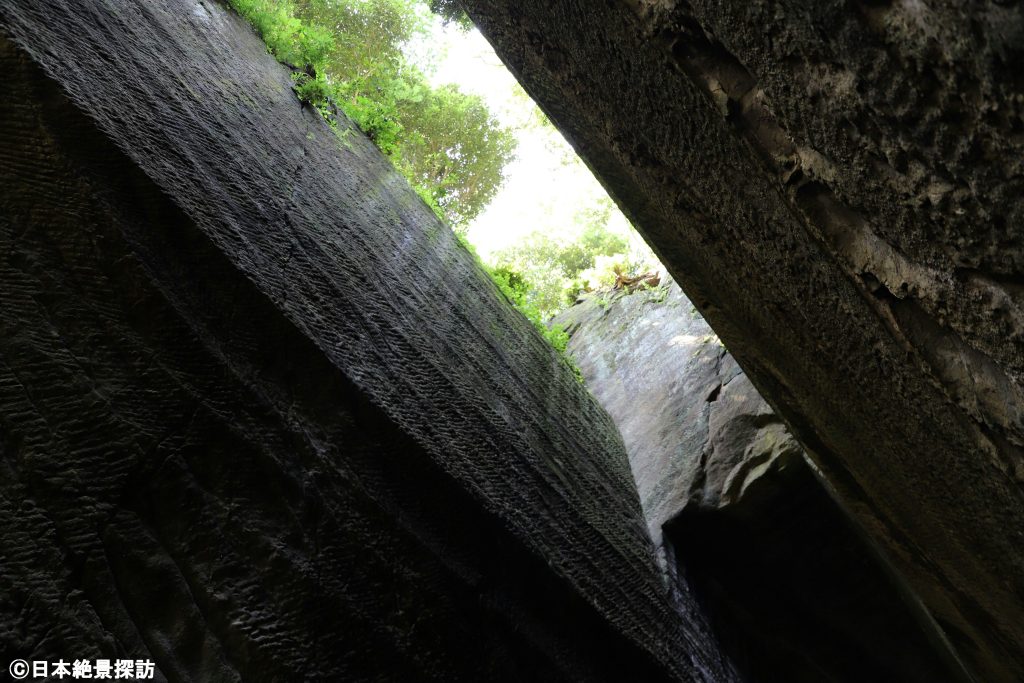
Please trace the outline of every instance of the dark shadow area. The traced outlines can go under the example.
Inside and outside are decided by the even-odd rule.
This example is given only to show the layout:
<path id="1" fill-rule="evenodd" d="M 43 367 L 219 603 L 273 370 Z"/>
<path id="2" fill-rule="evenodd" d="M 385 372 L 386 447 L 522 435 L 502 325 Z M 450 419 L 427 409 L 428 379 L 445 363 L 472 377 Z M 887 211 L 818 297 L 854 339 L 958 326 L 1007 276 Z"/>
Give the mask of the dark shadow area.
<path id="1" fill-rule="evenodd" d="M 897 585 L 805 463 L 766 475 L 736 506 L 714 510 L 689 508 L 665 526 L 665 538 L 681 561 L 680 575 L 705 609 L 721 642 L 751 683 L 858 683 L 871 682 L 930 683 L 961 680 L 939 653 L 946 649 L 927 634 Z"/>

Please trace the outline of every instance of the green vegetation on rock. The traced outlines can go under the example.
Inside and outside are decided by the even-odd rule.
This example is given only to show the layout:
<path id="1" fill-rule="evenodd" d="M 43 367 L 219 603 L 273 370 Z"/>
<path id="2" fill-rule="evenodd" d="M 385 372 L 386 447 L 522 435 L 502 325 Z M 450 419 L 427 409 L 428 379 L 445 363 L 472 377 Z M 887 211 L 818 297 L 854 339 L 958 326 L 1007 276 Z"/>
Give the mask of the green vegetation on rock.
<path id="1" fill-rule="evenodd" d="M 551 346 L 561 353 L 573 370 L 579 375 L 578 370 L 565 353 L 570 338 L 562 325 L 546 325 L 546 318 L 532 302 L 530 297 L 534 287 L 522 274 L 506 266 L 492 267 L 481 261 L 474 247 L 464 238 L 460 236 L 459 243 L 473 256 L 506 298 L 526 319 L 530 321 Z"/>
<path id="2" fill-rule="evenodd" d="M 479 96 L 464 93 L 453 85 L 434 87 L 425 73 L 402 53 L 406 44 L 429 29 L 430 16 L 422 0 L 229 0 L 232 6 L 257 29 L 275 58 L 293 68 L 297 97 L 318 109 L 333 124 L 338 108 L 359 125 L 434 210 L 459 232 L 488 204 L 501 186 L 503 169 L 514 156 L 515 140 L 513 133 L 499 124 Z M 460 19 L 442 2 L 446 17 Z"/>
<path id="3" fill-rule="evenodd" d="M 454 0 L 228 0 L 237 12 L 249 21 L 266 42 L 269 52 L 293 70 L 294 89 L 299 99 L 317 109 L 342 138 L 350 132 L 337 126 L 339 110 L 357 124 L 408 180 L 417 194 L 460 235 L 460 240 L 476 257 L 476 252 L 464 238 L 466 227 L 492 200 L 502 184 L 504 168 L 515 156 L 515 131 L 501 125 L 479 96 L 468 94 L 453 85 L 433 85 L 423 70 L 404 51 L 415 39 L 429 36 L 433 10 L 446 23 L 468 29 L 472 23 Z M 613 283 L 616 272 L 632 272 L 653 260 L 647 251 L 638 252 L 627 236 L 608 227 L 615 206 L 607 197 L 576 213 L 575 238 L 565 240 L 538 231 L 482 266 L 506 298 L 529 320 L 555 349 L 564 351 L 569 338 L 563 328 L 546 326 L 546 320 L 573 301 L 579 292 Z M 558 135 L 535 106 L 523 103 L 533 111 L 529 125 L 545 127 L 549 134 Z"/>

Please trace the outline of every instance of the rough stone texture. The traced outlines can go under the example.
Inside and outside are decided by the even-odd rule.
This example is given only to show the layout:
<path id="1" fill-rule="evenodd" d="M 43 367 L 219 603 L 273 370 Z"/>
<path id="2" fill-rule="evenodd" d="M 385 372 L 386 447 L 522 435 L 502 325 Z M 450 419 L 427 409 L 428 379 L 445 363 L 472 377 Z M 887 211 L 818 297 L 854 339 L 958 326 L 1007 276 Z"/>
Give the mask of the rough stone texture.
<path id="1" fill-rule="evenodd" d="M 966 680 L 947 643 L 911 593 L 831 497 L 782 421 L 773 413 L 675 283 L 645 292 L 602 291 L 584 296 L 554 320 L 571 333 L 569 351 L 595 396 L 620 427 L 652 535 L 662 547 L 664 566 L 683 604 L 700 604 L 748 681 L 791 683 L 890 681 L 929 683 Z"/>
<path id="2" fill-rule="evenodd" d="M 506 304 L 475 263 L 366 139 L 343 120 L 339 137 L 293 96 L 289 76 L 241 19 L 204 0 L 2 0 L 0 18 L 0 285 L 0 651 L 6 658 L 151 657 L 166 680 L 735 680 L 699 619 L 684 620 L 667 598 L 622 446 L 612 423 L 530 325 Z"/>
<path id="3" fill-rule="evenodd" d="M 1024 462 L 1022 314 L 1024 111 L 1024 3 L 855 2 L 790 0 L 723 3 L 665 0 L 502 0 L 465 0 L 467 10 L 513 71 L 593 168 L 771 405 L 784 418 L 851 510 L 917 591 L 977 681 L 1024 681 Z"/>
<path id="4" fill-rule="evenodd" d="M 660 546 L 662 527 L 689 503 L 712 508 L 726 507 L 736 502 L 759 475 L 802 457 L 802 450 L 742 372 L 738 365 L 675 282 L 655 289 L 628 294 L 620 290 L 591 293 L 553 320 L 571 333 L 568 351 L 579 367 L 590 390 L 615 421 L 624 440 L 641 501 L 655 543 Z"/>

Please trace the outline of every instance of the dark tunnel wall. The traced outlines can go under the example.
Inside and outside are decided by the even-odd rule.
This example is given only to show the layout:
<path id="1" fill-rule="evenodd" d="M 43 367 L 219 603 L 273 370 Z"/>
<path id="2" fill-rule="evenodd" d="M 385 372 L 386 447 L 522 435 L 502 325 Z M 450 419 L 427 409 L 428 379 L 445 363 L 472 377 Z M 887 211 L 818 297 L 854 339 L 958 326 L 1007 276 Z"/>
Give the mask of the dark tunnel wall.
<path id="1" fill-rule="evenodd" d="M 785 419 L 850 509 L 908 579 L 977 681 L 1024 681 L 1024 302 L 1022 298 L 1024 153 L 1024 4 L 986 3 L 622 0 L 465 0 L 465 7 L 499 54 L 602 180 L 776 411 Z"/>
<path id="2" fill-rule="evenodd" d="M 3 94 L 0 100 L 0 453 L 0 648 L 9 658 L 150 657 L 167 680 L 625 680 L 734 680 L 698 616 L 681 617 L 668 603 L 620 439 L 609 419 L 531 326 L 507 305 L 475 264 L 365 137 L 342 121 L 339 137 L 293 96 L 288 71 L 274 61 L 246 24 L 217 5 L 202 1 L 4 0 L 1 4 Z"/>

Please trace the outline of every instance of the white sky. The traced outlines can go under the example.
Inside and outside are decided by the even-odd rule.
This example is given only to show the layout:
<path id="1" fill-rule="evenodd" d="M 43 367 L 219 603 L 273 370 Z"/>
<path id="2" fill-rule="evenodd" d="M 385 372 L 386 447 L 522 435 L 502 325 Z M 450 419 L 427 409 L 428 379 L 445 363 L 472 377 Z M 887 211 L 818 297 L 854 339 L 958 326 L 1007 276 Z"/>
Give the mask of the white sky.
<path id="1" fill-rule="evenodd" d="M 568 144 L 552 127 L 538 125 L 535 112 L 539 111 L 477 30 L 463 31 L 453 26 L 445 28 L 436 21 L 429 44 L 410 46 L 412 53 L 423 55 L 417 61 L 435 65 L 431 80 L 436 84 L 454 83 L 464 91 L 481 96 L 499 119 L 518 132 L 517 158 L 505 168 L 505 184 L 489 206 L 469 227 L 467 236 L 485 261 L 495 252 L 534 231 L 541 231 L 549 235 L 564 234 L 567 241 L 573 238 L 575 213 L 607 195 L 604 190 Z M 610 227 L 632 232 L 626 219 L 616 210 Z"/>

